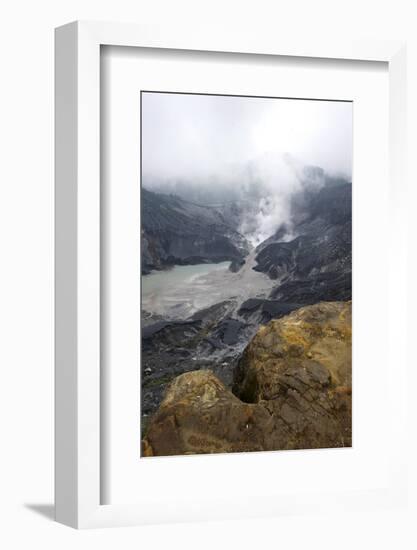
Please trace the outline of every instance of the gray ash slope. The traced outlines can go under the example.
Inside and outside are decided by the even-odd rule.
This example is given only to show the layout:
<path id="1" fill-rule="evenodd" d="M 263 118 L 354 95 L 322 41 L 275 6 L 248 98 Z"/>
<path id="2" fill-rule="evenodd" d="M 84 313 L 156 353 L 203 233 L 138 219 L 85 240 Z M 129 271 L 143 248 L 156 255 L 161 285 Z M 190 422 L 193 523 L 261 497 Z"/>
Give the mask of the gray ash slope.
<path id="1" fill-rule="evenodd" d="M 328 179 L 320 189 L 308 189 L 292 198 L 292 232 L 296 237 L 287 243 L 282 240 L 289 228 L 281 227 L 257 248 L 255 270 L 264 273 L 274 281 L 269 296 L 263 297 L 255 296 L 242 302 L 234 297 L 197 312 L 189 319 L 177 320 L 161 319 L 144 327 L 142 334 L 142 410 L 145 422 L 158 407 L 169 382 L 181 373 L 208 367 L 230 388 L 234 371 L 245 348 L 261 324 L 283 316 L 300 307 L 323 301 L 345 301 L 351 299 L 351 235 L 352 229 L 351 182 Z M 153 216 L 151 227 L 146 226 L 146 236 L 157 235 L 159 226 L 163 234 L 158 237 L 161 247 L 168 228 L 180 223 L 181 231 L 175 234 L 177 239 L 180 233 L 186 235 L 185 242 L 190 246 L 192 231 L 198 230 L 202 241 L 196 254 L 185 254 L 186 247 L 181 249 L 176 264 L 198 257 L 202 261 L 216 261 L 217 254 L 235 254 L 240 262 L 245 256 L 245 247 L 238 233 L 227 225 L 221 212 L 216 214 L 214 208 L 198 207 L 181 200 L 171 210 L 173 198 L 169 197 L 168 213 L 172 218 Z M 215 242 L 228 243 L 226 247 L 205 253 L 213 237 Z M 178 250 L 171 239 L 171 248 L 164 248 L 165 256 L 160 256 L 162 264 L 171 260 L 166 250 Z M 208 226 L 211 230 L 207 236 L 201 235 Z M 190 218 L 192 230 L 184 226 Z M 226 241 L 221 241 L 222 230 Z"/>
<path id="2" fill-rule="evenodd" d="M 213 207 L 195 204 L 174 195 L 166 195 L 142 189 L 141 203 L 142 229 L 141 239 L 142 253 L 142 273 L 146 274 L 155 269 L 160 269 L 177 264 L 183 265 L 210 262 L 219 262 L 228 260 L 240 263 L 248 253 L 249 247 L 247 240 L 238 231 L 228 224 L 221 212 Z"/>

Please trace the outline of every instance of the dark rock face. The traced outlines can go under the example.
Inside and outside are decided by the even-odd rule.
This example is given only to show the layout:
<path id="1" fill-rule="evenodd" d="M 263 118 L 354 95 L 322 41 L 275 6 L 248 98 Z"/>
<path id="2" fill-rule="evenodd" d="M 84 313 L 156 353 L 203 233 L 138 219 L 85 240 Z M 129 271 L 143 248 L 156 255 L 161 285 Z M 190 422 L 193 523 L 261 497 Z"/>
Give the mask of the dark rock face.
<path id="1" fill-rule="evenodd" d="M 319 301 L 350 300 L 352 295 L 352 281 L 351 272 L 350 270 L 345 273 L 322 273 L 304 278 L 288 280 L 278 287 L 272 290 L 271 297 L 283 303 L 288 303 L 296 302 L 301 305 L 306 305 L 313 304 Z"/>
<path id="2" fill-rule="evenodd" d="M 282 233 L 281 229 L 258 248 L 259 252 L 256 258 L 257 264 L 254 269 L 262 272 L 279 281 L 271 293 L 271 297 L 283 303 L 295 302 L 301 305 L 315 303 L 321 300 L 346 300 L 351 298 L 351 258 L 352 236 L 351 209 L 351 184 L 344 182 L 330 182 L 317 192 L 304 195 L 302 202 L 296 200 L 293 206 L 295 223 L 293 231 L 299 236 L 289 242 L 279 242 Z"/>
<path id="3" fill-rule="evenodd" d="M 229 452 L 342 447 L 351 446 L 351 304 L 343 302 L 322 303 L 302 308 L 279 320 L 272 321 L 261 328 L 247 347 L 236 371 L 233 393 L 209 370 L 189 372 L 174 379 L 168 388 L 163 402 L 149 424 L 143 443 L 144 456 Z"/>
<path id="4" fill-rule="evenodd" d="M 193 264 L 209 262 L 217 262 L 229 260 L 237 262 L 241 262 L 248 252 L 248 244 L 244 237 L 229 225 L 219 211 L 212 207 L 197 205 L 174 196 L 158 194 L 142 189 L 142 233 L 141 237 L 142 249 L 142 273 L 147 274 L 153 269 L 159 269 L 176 264 Z"/>
<path id="5" fill-rule="evenodd" d="M 226 318 L 221 321 L 217 326 L 214 335 L 219 339 L 227 345 L 231 346 L 237 344 L 239 337 L 239 333 L 246 325 L 242 322 L 236 319 Z"/>
<path id="6" fill-rule="evenodd" d="M 234 304 L 227 302 L 222 302 L 204 310 L 199 311 L 186 321 L 159 321 L 142 327 L 142 413 L 146 418 L 155 412 L 161 401 L 168 384 L 177 376 L 183 373 L 209 367 L 227 386 L 231 386 L 233 379 L 233 370 L 248 340 L 252 335 L 255 329 L 243 321 L 230 318 L 227 313 Z"/>
<path id="7" fill-rule="evenodd" d="M 252 298 L 242 303 L 238 312 L 240 316 L 246 319 L 257 319 L 262 324 L 269 322 L 272 319 L 280 318 L 296 309 L 300 308 L 301 304 L 297 303 L 285 302 L 283 303 L 279 300 Z"/>
<path id="8" fill-rule="evenodd" d="M 268 245 L 260 251 L 256 258 L 258 265 L 254 267 L 254 271 L 259 271 L 268 274 L 271 279 L 276 279 L 280 276 L 287 274 L 295 267 L 295 255 L 300 244 L 297 239 L 288 243 L 272 243 Z"/>
<path id="9" fill-rule="evenodd" d="M 236 259 L 232 261 L 229 267 L 229 270 L 234 273 L 238 272 L 240 269 L 245 263 L 244 259 L 242 259 L 236 260 Z"/>

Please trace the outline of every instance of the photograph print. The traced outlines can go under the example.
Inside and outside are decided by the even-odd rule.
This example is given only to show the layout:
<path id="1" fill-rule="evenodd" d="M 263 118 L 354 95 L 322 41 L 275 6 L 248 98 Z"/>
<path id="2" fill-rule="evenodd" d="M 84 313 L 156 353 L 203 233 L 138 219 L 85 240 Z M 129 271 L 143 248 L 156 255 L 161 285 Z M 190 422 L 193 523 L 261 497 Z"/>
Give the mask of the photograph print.
<path id="1" fill-rule="evenodd" d="M 140 207 L 141 255 L 141 291 L 140 432 L 142 457 L 348 447 L 352 446 L 352 102 L 342 101 L 141 91 L 141 202 Z"/>

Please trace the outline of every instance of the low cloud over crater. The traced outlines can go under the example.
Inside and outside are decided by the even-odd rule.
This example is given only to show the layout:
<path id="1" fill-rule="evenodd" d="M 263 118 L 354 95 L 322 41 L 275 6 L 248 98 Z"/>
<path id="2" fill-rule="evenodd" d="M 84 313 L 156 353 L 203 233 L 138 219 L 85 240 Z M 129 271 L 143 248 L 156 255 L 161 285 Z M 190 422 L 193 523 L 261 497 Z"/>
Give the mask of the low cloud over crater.
<path id="1" fill-rule="evenodd" d="M 212 205 L 234 201 L 246 202 L 246 212 L 238 229 L 255 245 L 268 237 L 283 223 L 288 227 L 287 239 L 291 238 L 290 202 L 293 195 L 309 186 L 322 186 L 326 177 L 340 177 L 350 181 L 352 169 L 352 103 L 345 102 L 160 93 L 142 93 L 142 184 L 145 188 L 159 192 L 176 194 L 191 201 Z"/>

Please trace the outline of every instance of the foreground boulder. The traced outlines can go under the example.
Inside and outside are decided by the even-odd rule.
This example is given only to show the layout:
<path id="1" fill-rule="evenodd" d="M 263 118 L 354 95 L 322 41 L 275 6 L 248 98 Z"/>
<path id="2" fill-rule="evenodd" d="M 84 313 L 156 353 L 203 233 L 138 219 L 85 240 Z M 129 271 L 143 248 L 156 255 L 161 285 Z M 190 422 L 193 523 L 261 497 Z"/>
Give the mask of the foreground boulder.
<path id="1" fill-rule="evenodd" d="M 150 422 L 143 444 L 144 456 L 292 449 L 298 449 L 351 446 L 351 302 L 323 302 L 302 308 L 281 319 L 272 321 L 261 328 L 245 350 L 235 374 L 233 394 L 208 370 L 190 372 L 177 377 L 169 386 L 162 404 Z"/>
<path id="2" fill-rule="evenodd" d="M 145 454 L 165 455 L 263 450 L 263 433 L 262 428 L 269 420 L 267 411 L 253 404 L 244 403 L 231 393 L 214 374 L 207 370 L 201 370 L 182 374 L 172 382 L 160 407 L 149 427 L 144 447 Z"/>
<path id="3" fill-rule="evenodd" d="M 245 350 L 235 375 L 234 392 L 243 400 L 249 402 L 258 402 L 262 400 L 272 400 L 288 393 L 288 389 L 295 389 L 305 397 L 313 390 L 325 390 L 327 394 L 331 388 L 351 388 L 351 302 L 323 302 L 310 306 L 303 307 L 286 316 L 262 326 Z"/>

